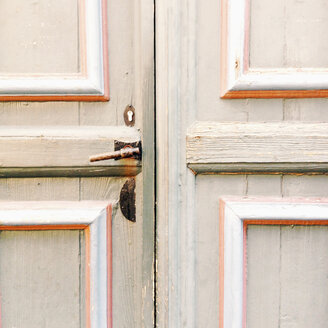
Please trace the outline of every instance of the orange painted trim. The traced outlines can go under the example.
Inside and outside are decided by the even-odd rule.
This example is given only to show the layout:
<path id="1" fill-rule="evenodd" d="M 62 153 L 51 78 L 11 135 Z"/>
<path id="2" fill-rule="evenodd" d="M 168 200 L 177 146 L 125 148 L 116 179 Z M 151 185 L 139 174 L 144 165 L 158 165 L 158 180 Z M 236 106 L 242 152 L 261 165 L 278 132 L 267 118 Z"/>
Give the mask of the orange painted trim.
<path id="1" fill-rule="evenodd" d="M 86 269 L 85 276 L 86 283 L 85 290 L 85 299 L 86 305 L 85 303 L 86 311 L 86 328 L 91 328 L 91 272 L 90 274 L 91 266 L 91 258 L 90 249 L 91 245 L 90 238 L 90 229 L 89 227 L 85 229 L 85 256 L 86 264 L 85 271 Z"/>
<path id="2" fill-rule="evenodd" d="M 254 98 L 321 98 L 328 97 L 328 90 L 323 89 L 321 90 L 252 90 L 230 91 L 225 90 L 222 94 L 220 98 L 227 99 L 231 99 Z"/>
<path id="3" fill-rule="evenodd" d="M 1 292 L 0 293 L 0 328 L 2 328 L 2 308 L 1 310 L 2 306 L 1 308 L 2 303 Z"/>
<path id="4" fill-rule="evenodd" d="M 41 102 L 54 101 L 75 101 L 92 102 L 96 101 L 101 102 L 105 102 L 109 100 L 109 97 L 105 95 L 34 95 L 16 95 L 18 96 L 12 95 L 5 95 L 1 96 L 0 94 L 0 101 L 37 101 Z"/>
<path id="5" fill-rule="evenodd" d="M 12 226 L 6 226 L 2 225 L 1 227 L 0 225 L 0 231 L 30 231 L 43 230 L 41 231 L 50 230 L 86 230 L 88 226 L 89 225 L 40 225 Z"/>
<path id="6" fill-rule="evenodd" d="M 303 225 L 307 226 L 324 225 L 328 225 L 328 220 L 244 220 L 244 229 L 246 228 L 247 230 L 248 225 Z"/>
<path id="7" fill-rule="evenodd" d="M 247 224 L 244 220 L 243 225 L 243 307 L 242 328 L 246 328 L 247 316 Z"/>
<path id="8" fill-rule="evenodd" d="M 225 201 L 221 199 L 220 198 L 219 205 L 219 328 L 224 328 L 224 231 Z"/>
<path id="9" fill-rule="evenodd" d="M 108 274 L 107 281 L 107 326 L 108 328 L 112 328 L 112 274 L 112 208 L 110 204 L 107 208 L 107 223 L 106 221 L 107 229 L 107 276 Z"/>

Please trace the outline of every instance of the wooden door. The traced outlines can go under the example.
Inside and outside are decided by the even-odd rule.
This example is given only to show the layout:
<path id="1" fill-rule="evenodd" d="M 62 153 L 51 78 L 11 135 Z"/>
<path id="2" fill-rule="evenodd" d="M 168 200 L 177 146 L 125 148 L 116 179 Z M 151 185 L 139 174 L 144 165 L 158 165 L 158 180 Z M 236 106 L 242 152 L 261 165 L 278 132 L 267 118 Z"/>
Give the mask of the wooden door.
<path id="1" fill-rule="evenodd" d="M 326 72 L 328 65 L 324 49 L 328 44 L 323 30 L 327 29 L 326 2 L 240 0 L 170 1 L 157 1 L 157 39 L 157 183 L 158 271 L 157 316 L 160 327 L 252 328 L 261 327 L 325 327 L 327 302 L 327 258 L 326 254 L 327 232 L 326 224 L 327 214 L 327 132 L 328 125 Z"/>
<path id="2" fill-rule="evenodd" d="M 1 300 L 1 328 L 12 327 L 152 327 L 154 322 L 154 57 L 154 10 L 153 1 L 71 0 L 19 1 L 1 1 L 0 100 L 0 200 L 1 223 L 0 242 L 0 289 L 4 288 Z M 133 159 L 112 160 L 90 163 L 89 157 L 98 153 L 111 152 L 119 141 L 130 145 L 140 141 L 142 145 L 142 160 Z M 98 238 L 88 239 L 85 231 L 98 214 L 110 205 L 111 223 L 98 226 Z M 92 271 L 97 278 L 100 295 L 92 291 Z M 111 247 L 97 248 L 107 237 Z M 97 205 L 102 208 L 95 217 L 90 214 Z M 61 224 L 57 215 L 66 217 Z M 100 265 L 96 268 L 92 261 L 92 257 Z M 12 304 L 19 304 L 19 311 L 15 308 Z M 69 219 L 65 208 L 70 208 Z M 89 223 L 81 222 L 89 217 Z M 91 269 L 91 278 L 86 275 Z"/>

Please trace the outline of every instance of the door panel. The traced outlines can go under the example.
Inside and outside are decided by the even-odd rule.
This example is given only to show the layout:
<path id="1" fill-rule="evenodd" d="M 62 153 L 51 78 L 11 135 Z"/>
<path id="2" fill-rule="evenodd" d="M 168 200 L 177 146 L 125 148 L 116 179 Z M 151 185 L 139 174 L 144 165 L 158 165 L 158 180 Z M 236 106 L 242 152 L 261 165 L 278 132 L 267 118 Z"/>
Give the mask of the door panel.
<path id="1" fill-rule="evenodd" d="M 301 327 L 309 327 L 313 322 L 315 317 L 316 327 L 325 327 L 327 302 L 326 293 L 321 292 L 328 289 L 326 275 L 328 263 L 325 250 L 328 242 L 327 226 L 257 226 L 248 227 L 247 238 L 247 251 L 248 255 L 247 266 L 247 327 L 277 327 L 281 325 L 287 325 Z"/>
<path id="2" fill-rule="evenodd" d="M 76 230 L 54 231 L 0 231 L 0 273 L 1 280 L 0 284 L 1 296 L 1 319 L 2 327 L 38 327 L 42 326 L 53 327 L 64 327 L 81 328 L 85 319 L 85 295 L 81 292 L 85 282 L 84 278 L 85 274 L 84 270 L 85 244 L 83 231 Z"/>
<path id="3" fill-rule="evenodd" d="M 5 201 L 20 200 L 46 201 L 59 200 L 67 201 L 100 200 L 110 201 L 116 204 L 113 213 L 112 229 L 113 233 L 113 277 L 112 303 L 113 307 L 113 327 L 152 327 L 154 320 L 154 115 L 154 5 L 152 0 L 139 2 L 134 0 L 122 1 L 108 0 L 108 21 L 109 69 L 110 100 L 106 102 L 67 102 L 63 101 L 33 102 L 0 102 L 0 138 L 5 142 L 0 149 L 0 161 L 4 164 L 0 180 L 0 199 Z M 114 150 L 114 140 L 125 141 L 141 140 L 143 151 L 142 161 L 127 159 L 89 164 L 89 156 Z M 136 178 L 136 223 L 128 221 L 123 215 L 119 206 L 121 189 L 128 178 Z M 68 49 L 67 55 L 55 51 L 56 65 L 49 68 L 62 67 L 71 62 L 71 53 L 76 53 L 80 45 L 70 41 L 70 34 L 59 33 Z M 126 127 L 124 120 L 124 109 L 131 104 L 135 109 L 135 127 Z M 53 42 L 47 30 L 37 29 L 38 37 L 49 43 Z M 51 63 L 42 52 L 38 52 L 42 66 L 46 70 Z M 61 131 L 51 141 L 47 136 L 56 130 Z M 52 12 L 57 25 L 61 22 L 56 12 Z M 33 131 L 34 137 L 21 132 L 26 130 Z M 8 142 L 19 142 L 14 146 L 8 147 Z M 9 129 L 11 141 L 6 140 Z M 90 140 L 85 134 L 94 135 Z M 81 134 L 73 131 L 87 131 Z M 25 4 L 29 9 L 33 4 Z M 129 135 L 138 136 L 129 139 Z"/>
<path id="4" fill-rule="evenodd" d="M 327 164 L 327 159 L 320 160 L 320 156 L 327 154 L 326 150 L 320 152 L 322 144 L 327 144 L 326 140 L 322 143 L 317 139 L 310 141 L 305 132 L 313 123 L 313 132 L 321 125 L 327 130 L 328 116 L 326 109 L 326 99 L 220 99 L 220 80 L 223 73 L 220 69 L 221 45 L 221 1 L 213 0 L 201 2 L 194 0 L 183 0 L 178 4 L 173 0 L 168 0 L 165 4 L 157 0 L 157 100 L 157 163 L 158 271 L 158 325 L 173 327 L 219 327 L 219 294 L 219 198 L 225 195 L 233 195 L 242 197 L 257 196 L 282 197 L 327 197 L 326 168 L 319 170 L 319 166 Z M 279 37 L 279 43 L 274 42 L 275 33 L 288 30 L 289 48 L 301 50 L 298 58 L 287 58 L 289 62 L 316 63 L 323 66 L 322 53 L 316 53 L 306 42 L 299 47 L 296 36 L 313 40 L 315 29 L 311 24 L 304 25 L 307 34 L 291 31 L 289 25 L 293 19 L 300 20 L 288 2 L 286 13 L 266 18 L 264 11 L 269 13 L 279 3 L 273 2 L 261 9 L 260 1 L 254 0 L 249 3 L 259 5 L 251 15 L 256 16 L 251 25 L 252 31 L 259 37 L 265 37 L 271 48 L 275 47 L 278 54 L 273 60 L 261 53 L 262 43 L 253 39 L 258 65 L 269 62 L 273 64 L 282 60 L 284 55 L 279 52 L 285 42 Z M 300 135 L 289 150 L 283 145 L 288 138 L 283 130 L 291 131 L 299 125 Z M 297 168 L 296 148 L 307 149 L 311 159 L 305 161 Z M 263 136 L 253 130 L 245 139 L 244 131 L 255 122 L 264 130 Z M 281 124 L 285 127 L 274 132 L 270 128 L 275 124 Z M 271 19 L 276 23 L 271 30 L 264 27 Z M 262 157 L 265 151 L 274 156 L 270 159 Z M 309 19 L 317 14 L 314 9 L 309 11 Z M 268 142 L 263 153 L 260 149 L 262 142 Z M 262 239 L 258 237 L 258 247 L 263 246 Z M 309 4 L 295 3 L 298 8 Z M 210 138 L 203 140 L 203 131 Z M 250 146 L 253 136 L 256 141 L 254 145 Z M 222 139 L 214 136 L 222 132 Z M 324 35 L 320 46 L 326 42 Z M 237 2 L 227 1 L 231 6 Z M 320 24 L 313 19 L 312 24 Z M 232 156 L 226 156 L 230 151 Z M 201 125 L 204 129 L 198 130 Z"/>

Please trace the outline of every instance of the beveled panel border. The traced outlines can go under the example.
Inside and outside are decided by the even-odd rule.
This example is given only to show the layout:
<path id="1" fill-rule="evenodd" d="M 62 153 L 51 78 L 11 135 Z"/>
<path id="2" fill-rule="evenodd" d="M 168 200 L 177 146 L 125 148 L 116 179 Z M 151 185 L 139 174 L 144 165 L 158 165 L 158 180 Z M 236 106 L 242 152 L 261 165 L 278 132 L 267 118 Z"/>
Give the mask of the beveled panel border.
<path id="1" fill-rule="evenodd" d="M 249 68 L 249 61 L 250 15 L 250 0 L 221 0 L 221 7 L 221 98 L 315 98 L 328 96 L 328 68 L 323 69 L 311 68 L 279 68 L 269 69 Z"/>
<path id="2" fill-rule="evenodd" d="M 108 49 L 107 4 L 107 0 L 78 0 L 79 6 L 79 19 L 80 60 L 81 72 L 74 74 L 54 74 L 50 75 L 46 74 L 17 75 L 13 74 L 4 74 L 0 75 L 0 101 L 109 101 Z"/>
<path id="3" fill-rule="evenodd" d="M 86 254 L 85 253 L 86 265 L 86 284 L 85 288 L 86 306 L 86 328 L 92 328 L 103 327 L 112 328 L 112 230 L 111 226 L 112 222 L 112 205 L 107 202 L 92 201 L 70 202 L 49 202 L 42 201 L 38 202 L 0 202 L 0 231 L 72 230 L 84 230 L 85 234 Z M 0 328 L 1 326 L 1 306 L 0 308 Z"/>
<path id="4" fill-rule="evenodd" d="M 219 199 L 219 316 L 219 328 L 246 328 L 246 294 L 247 272 L 247 250 L 246 246 L 247 228 L 250 225 L 328 225 L 328 198 L 272 198 L 256 197 L 252 198 L 244 197 L 224 197 Z"/>

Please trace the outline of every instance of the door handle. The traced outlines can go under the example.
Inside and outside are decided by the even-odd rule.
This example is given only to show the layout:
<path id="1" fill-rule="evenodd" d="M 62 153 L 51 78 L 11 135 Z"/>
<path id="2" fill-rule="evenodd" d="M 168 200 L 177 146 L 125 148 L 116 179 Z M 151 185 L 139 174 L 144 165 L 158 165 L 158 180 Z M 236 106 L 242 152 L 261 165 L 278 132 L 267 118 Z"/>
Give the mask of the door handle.
<path id="1" fill-rule="evenodd" d="M 113 159 L 117 160 L 125 158 L 134 158 L 140 160 L 141 158 L 141 144 L 140 142 L 132 143 L 126 143 L 118 141 L 114 141 L 114 151 L 111 152 L 98 154 L 90 156 L 89 159 L 90 162 L 94 162 L 99 161 Z"/>

